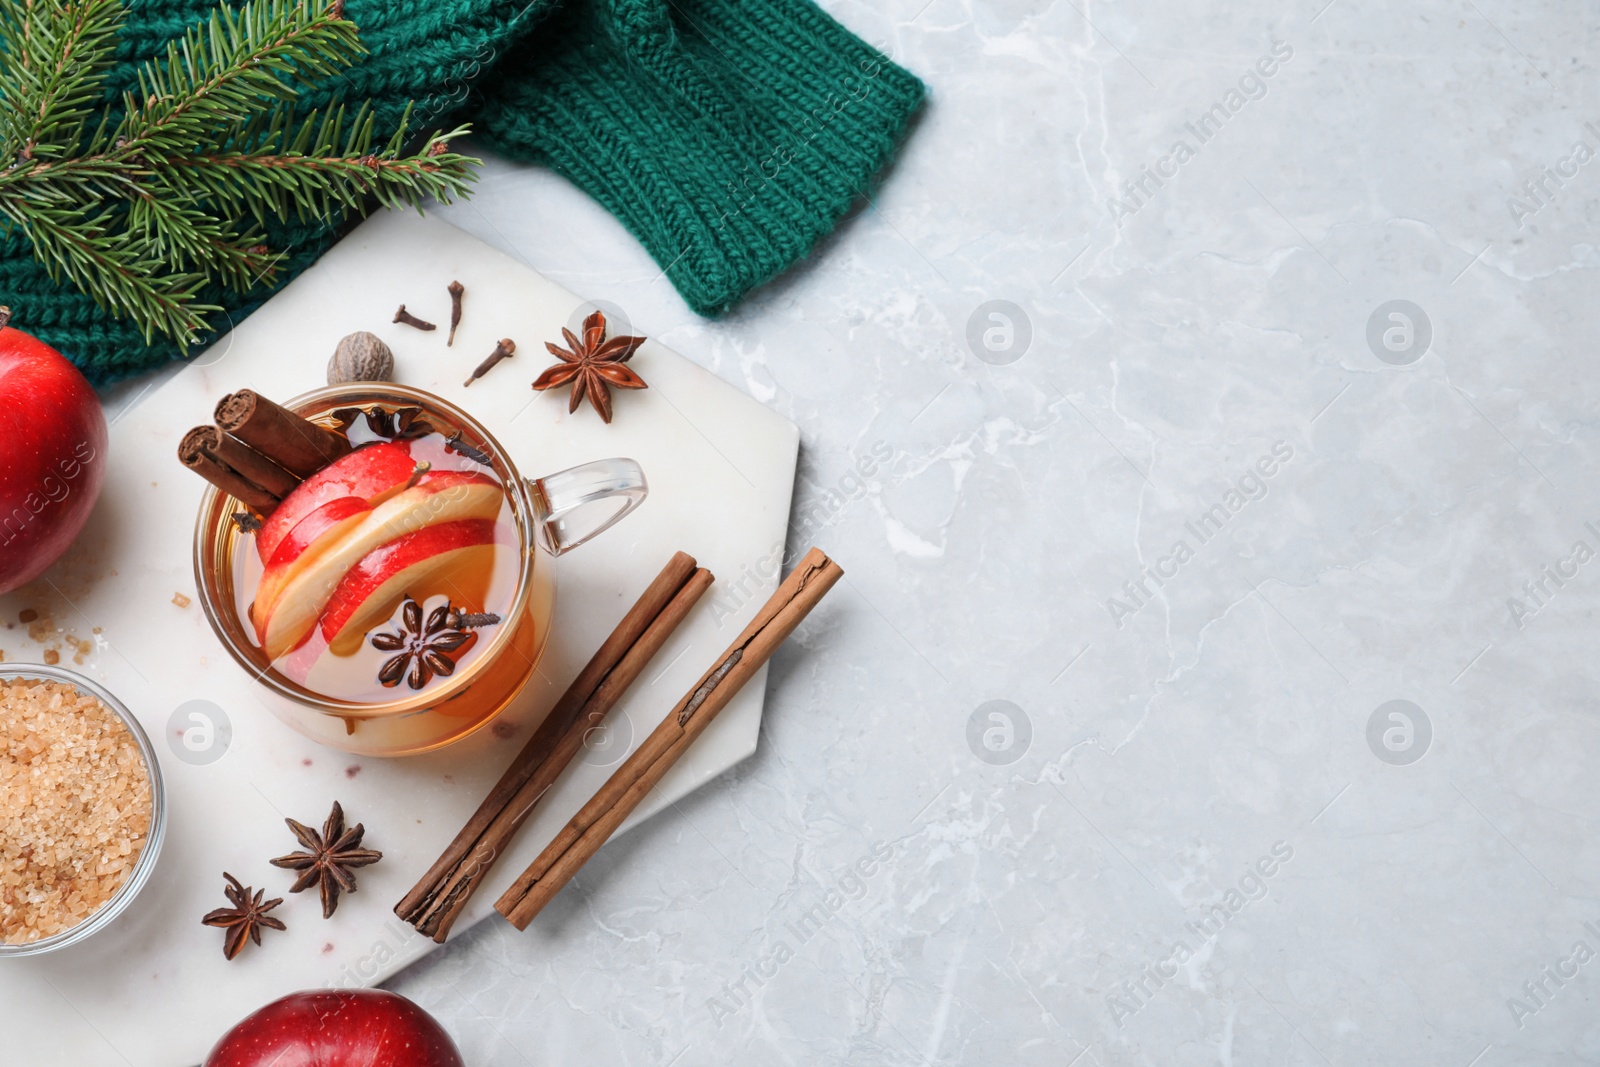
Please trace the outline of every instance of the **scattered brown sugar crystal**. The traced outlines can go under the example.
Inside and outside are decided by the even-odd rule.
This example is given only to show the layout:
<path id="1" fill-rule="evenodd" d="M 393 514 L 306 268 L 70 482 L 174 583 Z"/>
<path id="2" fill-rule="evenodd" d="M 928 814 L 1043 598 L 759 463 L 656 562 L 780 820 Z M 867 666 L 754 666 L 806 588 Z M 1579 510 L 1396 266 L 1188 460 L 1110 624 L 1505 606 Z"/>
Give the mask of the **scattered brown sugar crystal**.
<path id="1" fill-rule="evenodd" d="M 152 818 L 152 792 L 148 773 L 135 738 L 115 713 L 99 700 L 61 682 L 0 681 L 0 943 L 28 943 L 72 929 L 111 899 L 130 875 L 143 848 Z"/>
<path id="2" fill-rule="evenodd" d="M 43 654 L 44 662 L 49 665 L 55 665 L 59 663 L 60 659 L 59 651 L 54 649 L 48 649 Z"/>
<path id="3" fill-rule="evenodd" d="M 186 595 L 180 592 L 176 592 L 172 599 L 172 603 L 179 608 L 187 608 L 191 603 L 191 599 Z"/>

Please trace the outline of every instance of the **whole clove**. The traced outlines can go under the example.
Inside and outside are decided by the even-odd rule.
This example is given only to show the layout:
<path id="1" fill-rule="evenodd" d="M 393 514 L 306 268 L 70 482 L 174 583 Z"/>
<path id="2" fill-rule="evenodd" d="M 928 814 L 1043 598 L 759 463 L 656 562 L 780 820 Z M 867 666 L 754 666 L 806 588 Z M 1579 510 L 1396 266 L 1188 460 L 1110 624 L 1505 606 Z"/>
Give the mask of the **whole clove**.
<path id="1" fill-rule="evenodd" d="M 436 329 L 436 325 L 417 318 L 407 311 L 405 305 L 401 303 L 392 321 L 396 323 L 402 323 L 424 331 L 432 331 Z"/>
<path id="2" fill-rule="evenodd" d="M 472 373 L 464 383 L 464 387 L 469 386 L 475 380 L 483 376 L 499 362 L 515 354 L 516 346 L 513 340 L 509 338 L 502 338 L 494 350 Z"/>
<path id="3" fill-rule="evenodd" d="M 413 487 L 427 474 L 431 471 L 432 466 L 431 462 L 423 461 L 415 465 L 409 478 L 403 487 L 403 490 L 408 490 Z"/>
<path id="4" fill-rule="evenodd" d="M 448 617 L 447 625 L 452 629 L 459 630 L 485 627 L 499 624 L 502 620 L 498 614 L 492 613 L 476 613 L 466 612 L 460 609 L 454 609 Z"/>
<path id="5" fill-rule="evenodd" d="M 493 460 L 488 454 L 466 441 L 462 432 L 458 431 L 447 439 L 445 448 L 449 451 L 459 454 L 476 463 L 489 467 L 493 467 Z"/>
<path id="6" fill-rule="evenodd" d="M 452 305 L 449 335 L 447 339 L 447 347 L 453 346 L 454 337 L 461 318 L 462 297 L 464 293 L 464 286 L 457 280 L 453 280 L 448 287 L 451 297 Z"/>

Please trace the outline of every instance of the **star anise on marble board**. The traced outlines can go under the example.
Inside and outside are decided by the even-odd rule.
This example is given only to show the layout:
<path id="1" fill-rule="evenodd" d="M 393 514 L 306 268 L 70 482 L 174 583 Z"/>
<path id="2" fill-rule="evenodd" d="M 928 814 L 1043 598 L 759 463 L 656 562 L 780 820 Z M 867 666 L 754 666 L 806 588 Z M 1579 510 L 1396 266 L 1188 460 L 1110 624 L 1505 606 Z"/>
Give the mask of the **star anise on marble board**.
<path id="1" fill-rule="evenodd" d="M 266 914 L 282 903 L 282 897 L 263 902 L 264 890 L 253 892 L 252 888 L 243 886 L 236 878 L 225 872 L 225 895 L 233 907 L 213 910 L 202 918 L 202 923 L 207 926 L 224 928 L 227 932 L 224 944 L 224 956 L 231 961 L 241 953 L 247 940 L 261 945 L 261 928 L 268 928 L 283 931 L 287 929 L 283 922 Z"/>
<path id="2" fill-rule="evenodd" d="M 289 892 L 298 893 L 314 885 L 319 885 L 324 918 L 331 918 L 338 904 L 340 892 L 356 892 L 355 870 L 382 860 L 382 852 L 360 848 L 365 828 L 359 823 L 347 830 L 341 805 L 336 801 L 320 833 L 292 819 L 284 820 L 305 850 L 270 860 L 272 866 L 301 872 Z"/>
<path id="3" fill-rule="evenodd" d="M 477 634 L 451 625 L 451 606 L 447 603 L 432 610 L 424 621 L 421 606 L 409 595 L 403 602 L 399 632 L 379 632 L 370 638 L 372 646 L 380 651 L 398 653 L 380 667 L 379 682 L 386 687 L 397 686 L 403 678 L 412 689 L 420 690 L 435 676 L 450 676 L 456 667 L 452 654 L 461 651 Z"/>
<path id="4" fill-rule="evenodd" d="M 583 321 L 581 339 L 564 327 L 562 332 L 569 348 L 562 348 L 552 343 L 546 342 L 547 350 L 563 362 L 545 370 L 533 383 L 532 389 L 542 391 L 573 383 L 568 413 L 575 412 L 586 397 L 608 425 L 612 419 L 610 388 L 643 389 L 649 387 L 638 374 L 624 365 L 644 342 L 644 337 L 626 336 L 606 339 L 606 322 L 603 312 L 596 310 Z"/>

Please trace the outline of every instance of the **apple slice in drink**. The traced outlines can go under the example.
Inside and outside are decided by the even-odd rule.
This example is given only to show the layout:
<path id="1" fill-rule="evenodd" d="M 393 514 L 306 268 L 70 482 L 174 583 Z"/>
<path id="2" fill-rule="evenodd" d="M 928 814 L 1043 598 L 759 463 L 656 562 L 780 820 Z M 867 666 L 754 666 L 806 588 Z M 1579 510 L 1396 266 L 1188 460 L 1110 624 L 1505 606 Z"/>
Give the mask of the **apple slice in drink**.
<path id="1" fill-rule="evenodd" d="M 374 510 L 362 498 L 346 496 L 327 501 L 307 515 L 282 538 L 259 582 L 251 614 L 254 619 L 260 606 L 274 603 L 283 587 L 316 558 L 320 548 L 332 543 Z"/>
<path id="2" fill-rule="evenodd" d="M 251 615 L 267 658 L 275 659 L 297 646 L 311 632 L 346 573 L 375 548 L 428 526 L 468 519 L 495 519 L 502 505 L 505 491 L 497 481 L 473 472 L 446 471 L 428 475 L 416 485 L 383 502 L 337 538 L 321 538 L 293 564 L 294 573 L 269 585 L 270 574 L 264 575 Z"/>
<path id="3" fill-rule="evenodd" d="M 457 603 L 481 599 L 481 586 L 493 563 L 496 523 L 492 520 L 461 520 L 432 525 L 394 540 L 371 551 L 345 574 L 320 619 L 322 635 L 335 655 L 348 655 L 356 651 L 367 633 L 390 618 L 407 594 L 420 603 L 435 593 L 447 594 Z"/>
<path id="4" fill-rule="evenodd" d="M 360 448 L 330 463 L 297 486 L 264 521 L 256 536 L 256 545 L 263 563 L 270 565 L 285 537 L 305 518 L 328 502 L 342 497 L 354 497 L 375 505 L 381 502 L 381 495 L 405 484 L 413 472 L 415 463 L 407 442 L 383 442 Z"/>

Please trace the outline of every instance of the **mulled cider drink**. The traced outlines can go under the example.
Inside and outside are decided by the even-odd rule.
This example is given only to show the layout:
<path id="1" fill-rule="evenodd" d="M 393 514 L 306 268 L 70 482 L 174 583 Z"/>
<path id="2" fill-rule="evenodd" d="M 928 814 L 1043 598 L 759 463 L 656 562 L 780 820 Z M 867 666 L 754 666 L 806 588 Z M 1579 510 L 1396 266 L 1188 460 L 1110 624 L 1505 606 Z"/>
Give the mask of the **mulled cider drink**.
<path id="1" fill-rule="evenodd" d="M 385 756 L 425 751 L 461 738 L 497 715 L 529 680 L 547 635 L 554 592 L 538 555 L 559 553 L 600 531 L 643 499 L 644 480 L 631 460 L 605 460 L 533 482 L 523 481 L 490 436 L 466 415 L 435 397 L 385 383 L 358 383 L 319 391 L 285 407 L 341 439 L 319 442 L 334 457 L 283 489 L 282 498 L 247 503 L 215 489 L 202 505 L 196 548 L 197 575 L 208 616 L 231 653 L 282 700 L 273 705 L 290 724 L 318 740 L 352 751 Z M 229 427 L 228 401 L 218 407 L 218 426 Z"/>
<path id="2" fill-rule="evenodd" d="M 452 450 L 437 430 L 407 439 L 386 437 L 368 426 L 382 421 L 363 414 L 349 430 L 355 449 L 298 486 L 256 530 L 238 538 L 234 553 L 236 607 L 251 621 L 258 645 L 279 673 L 313 691 L 346 700 L 380 704 L 399 686 L 419 692 L 471 665 L 481 631 L 503 624 L 517 587 L 518 540 L 504 486 L 490 468 Z"/>

